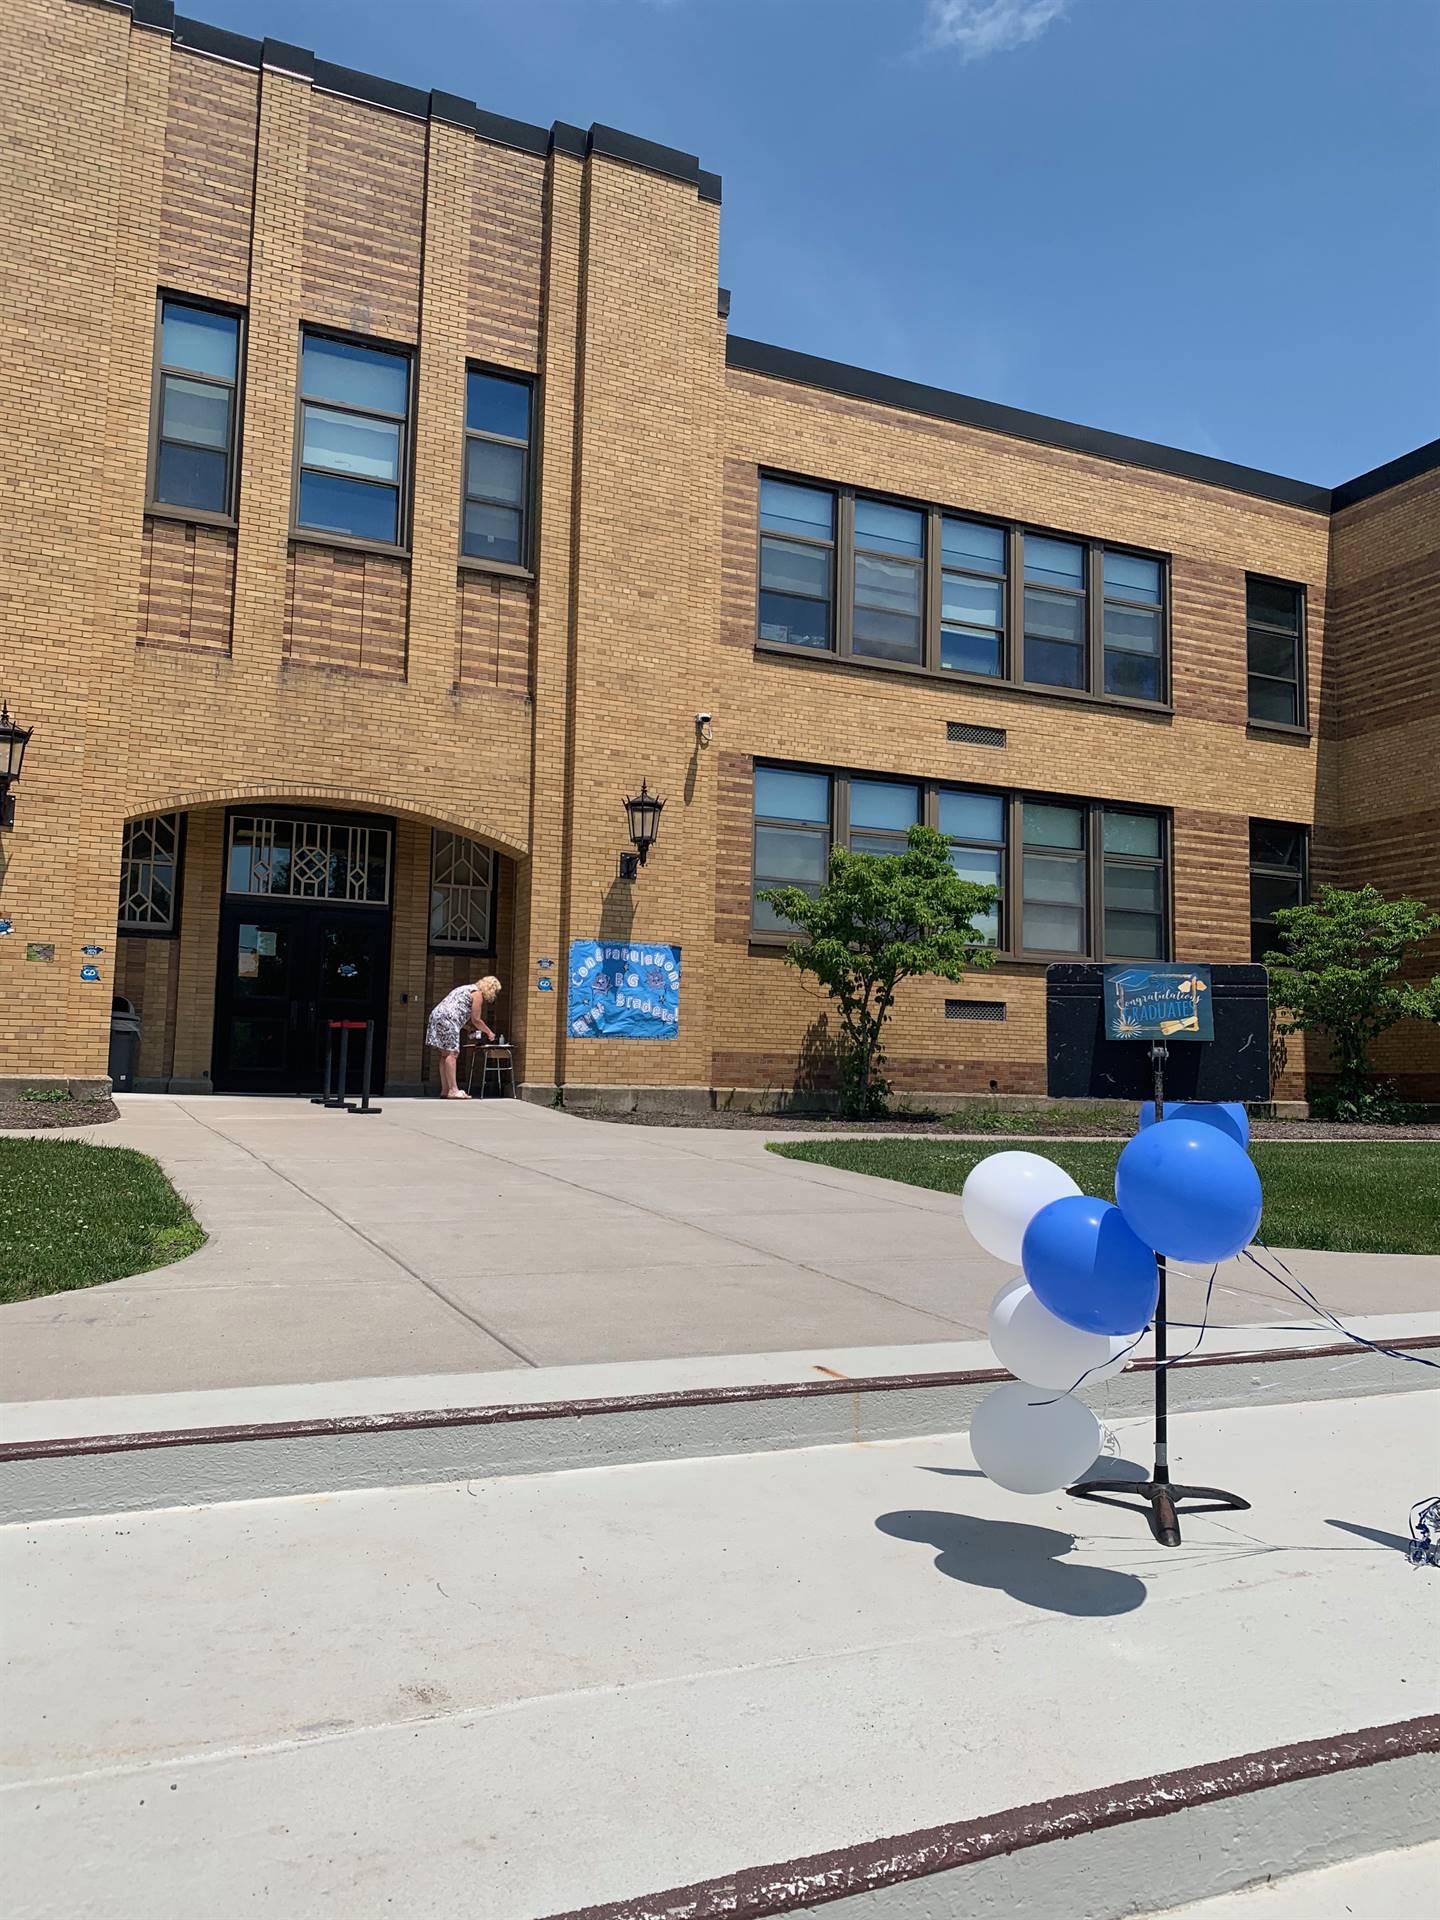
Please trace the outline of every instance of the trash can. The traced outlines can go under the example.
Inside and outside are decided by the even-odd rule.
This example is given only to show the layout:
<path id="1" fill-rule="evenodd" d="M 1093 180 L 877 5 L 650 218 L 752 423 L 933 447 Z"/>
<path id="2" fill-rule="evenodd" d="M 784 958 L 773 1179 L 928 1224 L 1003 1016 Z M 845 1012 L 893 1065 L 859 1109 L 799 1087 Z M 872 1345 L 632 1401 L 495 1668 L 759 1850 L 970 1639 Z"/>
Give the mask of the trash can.
<path id="1" fill-rule="evenodd" d="M 127 998 L 115 995 L 112 1004 L 108 1067 L 113 1092 L 132 1091 L 138 1065 L 141 1031 L 141 1018 Z"/>

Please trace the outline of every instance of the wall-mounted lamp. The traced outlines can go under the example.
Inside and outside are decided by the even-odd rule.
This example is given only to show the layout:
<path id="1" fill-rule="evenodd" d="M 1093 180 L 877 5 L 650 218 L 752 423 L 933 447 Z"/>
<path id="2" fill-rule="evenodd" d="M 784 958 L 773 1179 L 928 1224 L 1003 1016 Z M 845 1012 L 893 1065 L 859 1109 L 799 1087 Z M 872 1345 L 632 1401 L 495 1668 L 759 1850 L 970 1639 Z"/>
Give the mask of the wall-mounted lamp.
<path id="1" fill-rule="evenodd" d="M 27 746 L 34 730 L 20 727 L 9 715 L 7 703 L 0 701 L 0 829 L 8 829 L 14 826 L 15 812 L 15 801 L 10 791 L 11 785 L 19 779 Z"/>
<path id="2" fill-rule="evenodd" d="M 698 742 L 703 747 L 711 744 L 713 729 L 713 716 L 707 712 L 697 712 L 695 716 L 695 723 Z"/>
<path id="3" fill-rule="evenodd" d="M 658 836 L 660 816 L 666 801 L 649 793 L 647 783 L 643 778 L 640 796 L 626 798 L 624 803 L 627 814 L 630 838 L 636 852 L 620 856 L 619 876 L 623 879 L 632 880 L 636 878 Z"/>

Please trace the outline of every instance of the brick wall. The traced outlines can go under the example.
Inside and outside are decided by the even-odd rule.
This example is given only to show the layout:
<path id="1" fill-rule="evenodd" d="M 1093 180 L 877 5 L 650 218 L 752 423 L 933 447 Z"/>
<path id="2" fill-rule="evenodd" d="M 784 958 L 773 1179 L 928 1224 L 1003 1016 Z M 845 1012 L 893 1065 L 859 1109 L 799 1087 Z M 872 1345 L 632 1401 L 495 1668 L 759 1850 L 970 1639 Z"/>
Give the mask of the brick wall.
<path id="1" fill-rule="evenodd" d="M 292 73 L 209 60 L 86 0 L 16 0 L 9 169 L 22 242 L 0 283 L 8 358 L 0 387 L 17 509 L 0 523 L 8 699 L 36 727 L 0 896 L 19 938 L 0 943 L 0 1070 L 104 1072 L 108 1002 L 78 981 L 80 944 L 112 945 L 121 823 L 139 812 L 190 810 L 183 937 L 123 944 L 114 969 L 145 1000 L 147 1070 L 199 1086 L 210 1066 L 222 810 L 248 799 L 380 812 L 398 820 L 390 1078 L 419 1078 L 424 1014 L 454 970 L 426 947 L 428 832 L 441 822 L 503 852 L 505 1020 L 531 1084 L 783 1085 L 823 1081 L 834 1047 L 823 1004 L 749 936 L 752 767 L 757 758 L 1139 804 L 1171 813 L 1176 952 L 1234 960 L 1248 953 L 1248 819 L 1279 818 L 1315 827 L 1315 868 L 1435 893 L 1437 477 L 1410 481 L 1335 517 L 727 367 L 716 301 L 719 210 L 679 173 L 572 150 L 568 134 L 544 157 L 442 120 L 333 97 Z M 755 651 L 757 473 L 765 467 L 1170 554 L 1174 712 L 1152 713 Z M 330 326 L 417 348 L 410 527 L 406 550 L 379 554 L 294 536 L 290 515 L 301 326 Z M 248 314 L 236 524 L 200 527 L 144 511 L 157 290 L 231 301 Z M 896 1010 L 890 1076 L 902 1086 L 1031 1092 L 1044 1082 L 1043 968 L 1009 958 L 959 991 L 1006 1001 L 1003 1024 L 946 1021 L 944 982 L 914 982 Z M 470 360 L 535 375 L 533 576 L 477 570 L 459 556 L 465 368 Z M 566 1041 L 560 990 L 569 941 L 598 935 L 677 942 L 685 954 L 680 1033 L 665 1043 Z M 1283 738 L 1245 724 L 1245 572 L 1305 583 L 1311 732 Z M 625 796 L 645 777 L 667 800 L 659 846 L 637 883 L 617 881 Z M 1005 728 L 1001 751 L 949 741 L 950 720 Z M 1418 1088 L 1436 1074 L 1412 1037 L 1396 1053 Z M 25 965 L 26 941 L 54 942 L 55 966 Z M 712 746 L 696 739 L 700 711 L 715 715 Z"/>

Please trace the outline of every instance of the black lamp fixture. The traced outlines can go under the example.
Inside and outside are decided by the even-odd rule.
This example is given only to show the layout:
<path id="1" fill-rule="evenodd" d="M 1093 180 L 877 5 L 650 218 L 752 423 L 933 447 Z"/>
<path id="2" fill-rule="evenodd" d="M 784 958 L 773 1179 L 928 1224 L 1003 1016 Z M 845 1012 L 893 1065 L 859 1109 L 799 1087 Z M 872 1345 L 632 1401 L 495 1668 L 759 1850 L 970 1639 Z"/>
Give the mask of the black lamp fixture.
<path id="1" fill-rule="evenodd" d="M 624 803 L 627 814 L 630 838 L 636 852 L 621 855 L 619 872 L 622 879 L 633 880 L 646 861 L 648 853 L 658 838 L 660 816 L 666 802 L 662 798 L 649 794 L 647 781 L 643 779 L 640 795 L 626 798 Z"/>
<path id="2" fill-rule="evenodd" d="M 10 785 L 19 780 L 26 748 L 34 729 L 21 728 L 10 716 L 7 703 L 0 701 L 0 829 L 8 829 L 14 826 L 15 804 Z"/>

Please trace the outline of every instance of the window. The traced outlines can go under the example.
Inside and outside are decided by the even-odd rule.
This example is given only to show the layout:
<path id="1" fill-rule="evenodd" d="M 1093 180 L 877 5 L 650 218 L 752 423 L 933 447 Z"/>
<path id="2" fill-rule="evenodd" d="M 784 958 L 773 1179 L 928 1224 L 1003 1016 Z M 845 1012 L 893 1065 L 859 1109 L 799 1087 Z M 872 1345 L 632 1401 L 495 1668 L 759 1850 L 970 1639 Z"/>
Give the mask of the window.
<path id="1" fill-rule="evenodd" d="M 761 475 L 758 642 L 830 652 L 849 659 L 1144 704 L 1161 704 L 1167 697 L 1167 562 L 1160 556 L 951 514 L 934 507 L 882 500 L 843 487 L 821 488 Z"/>
<path id="2" fill-rule="evenodd" d="M 408 354 L 306 332 L 302 342 L 299 472 L 296 528 L 393 546 L 401 543 L 411 363 Z"/>
<path id="3" fill-rule="evenodd" d="M 827 877 L 831 843 L 831 781 L 827 774 L 761 766 L 756 766 L 754 796 L 754 876 L 753 927 L 759 932 L 785 932 L 791 925 L 757 897 L 763 889 L 794 884 L 815 896 Z"/>
<path id="4" fill-rule="evenodd" d="M 1105 692 L 1137 700 L 1158 701 L 1162 698 L 1162 574 L 1159 560 L 1107 549 L 1103 555 L 1103 681 Z"/>
<path id="5" fill-rule="evenodd" d="M 180 832 L 180 815 L 173 813 L 127 821 L 123 831 L 118 931 L 128 933 L 171 933 L 175 931 Z"/>
<path id="6" fill-rule="evenodd" d="M 920 822 L 920 789 L 914 785 L 855 779 L 849 782 L 849 849 L 853 852 L 891 856 L 902 854 L 907 850 L 909 829 Z"/>
<path id="7" fill-rule="evenodd" d="M 1303 673 L 1304 604 L 1302 587 L 1273 580 L 1247 576 L 1246 594 L 1247 608 L 1248 719 L 1263 725 L 1300 726 L 1304 724 Z"/>
<path id="8" fill-rule="evenodd" d="M 1024 677 L 1027 682 L 1076 689 L 1086 687 L 1086 636 L 1085 551 L 1081 545 L 1032 534 L 1024 536 Z"/>
<path id="9" fill-rule="evenodd" d="M 1305 827 L 1256 820 L 1250 822 L 1250 905 L 1252 961 L 1261 962 L 1265 953 L 1276 947 L 1275 910 L 1304 904 L 1308 894 L 1308 833 Z"/>
<path id="10" fill-rule="evenodd" d="M 1165 884 L 1161 821 L 1156 815 L 1104 809 L 1102 815 L 1103 953 L 1108 957 L 1162 959 L 1165 954 Z"/>
<path id="11" fill-rule="evenodd" d="M 1026 800 L 1023 806 L 1022 936 L 1025 949 L 1081 956 L 1087 949 L 1085 808 Z"/>
<path id="12" fill-rule="evenodd" d="M 231 818 L 226 890 L 230 893 L 330 902 L 382 905 L 388 903 L 391 835 L 387 828 L 306 819 L 236 816 Z"/>
<path id="13" fill-rule="evenodd" d="M 466 556 L 513 566 L 528 565 L 528 526 L 530 491 L 531 384 L 527 381 L 472 369 L 467 372 L 465 469 L 462 550 Z"/>
<path id="14" fill-rule="evenodd" d="M 859 655 L 920 664 L 923 660 L 924 516 L 917 511 L 863 498 L 854 503 L 854 580 L 852 648 Z"/>
<path id="15" fill-rule="evenodd" d="M 1003 528 L 947 517 L 942 520 L 942 555 L 940 665 L 946 669 L 996 677 L 1004 672 L 1006 537 Z"/>
<path id="16" fill-rule="evenodd" d="M 492 850 L 467 837 L 449 831 L 435 830 L 432 837 L 432 862 L 429 931 L 429 943 L 432 948 L 467 949 L 489 952 L 493 949 L 492 907 L 495 881 L 495 857 Z"/>
<path id="17" fill-rule="evenodd" d="M 827 650 L 833 646 L 833 577 L 836 498 L 830 492 L 765 478 L 760 488 L 760 551 L 759 635 L 762 640 Z"/>
<path id="18" fill-rule="evenodd" d="M 1002 945 L 1006 802 L 1002 794 L 941 789 L 938 800 L 938 827 L 950 842 L 952 866 L 962 879 L 997 888 L 999 896 L 992 912 L 973 918 L 987 946 Z"/>
<path id="19" fill-rule="evenodd" d="M 159 308 L 151 483 L 153 504 L 226 517 L 232 512 L 239 366 L 240 322 L 238 315 L 163 296 Z"/>

